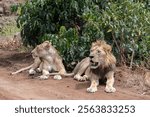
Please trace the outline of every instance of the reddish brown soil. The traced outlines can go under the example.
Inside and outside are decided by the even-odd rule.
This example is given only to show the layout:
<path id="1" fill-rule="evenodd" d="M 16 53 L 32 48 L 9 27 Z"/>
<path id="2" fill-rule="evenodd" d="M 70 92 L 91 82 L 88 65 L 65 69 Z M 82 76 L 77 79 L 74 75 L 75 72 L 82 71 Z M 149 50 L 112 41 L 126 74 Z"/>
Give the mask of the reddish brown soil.
<path id="1" fill-rule="evenodd" d="M 105 85 L 101 85 L 98 87 L 98 91 L 95 93 L 88 93 L 87 94 L 86 89 L 89 85 L 89 81 L 83 82 L 79 82 L 72 79 L 74 78 L 64 78 L 61 80 L 54 80 L 52 76 L 51 78 L 50 76 L 48 80 L 41 80 L 37 79 L 33 76 L 29 76 L 27 71 L 18 74 L 13 76 L 9 74 L 16 70 L 29 65 L 32 63 L 32 59 L 29 53 L 20 53 L 16 51 L 12 50 L 6 50 L 0 49 L 0 99 L 53 99 L 89 99 L 99 99 L 97 100 L 106 99 L 137 99 L 150 99 L 150 95 L 140 95 L 142 94 L 141 90 L 141 86 L 138 81 L 134 82 L 137 80 L 132 81 L 132 78 L 133 78 L 139 75 L 132 75 L 131 79 L 130 75 L 134 73 L 130 70 L 122 68 L 118 68 L 118 69 L 115 76 L 116 80 L 115 85 L 117 92 L 113 93 L 105 93 L 104 91 Z"/>

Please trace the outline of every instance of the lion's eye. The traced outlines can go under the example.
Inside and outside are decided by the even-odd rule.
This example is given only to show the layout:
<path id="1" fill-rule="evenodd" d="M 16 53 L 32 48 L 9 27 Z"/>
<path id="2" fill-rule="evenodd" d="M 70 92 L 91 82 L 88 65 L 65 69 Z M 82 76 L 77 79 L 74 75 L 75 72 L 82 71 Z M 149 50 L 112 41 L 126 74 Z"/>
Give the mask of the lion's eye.
<path id="1" fill-rule="evenodd" d="M 97 50 L 97 53 L 100 54 L 102 52 L 99 50 Z"/>

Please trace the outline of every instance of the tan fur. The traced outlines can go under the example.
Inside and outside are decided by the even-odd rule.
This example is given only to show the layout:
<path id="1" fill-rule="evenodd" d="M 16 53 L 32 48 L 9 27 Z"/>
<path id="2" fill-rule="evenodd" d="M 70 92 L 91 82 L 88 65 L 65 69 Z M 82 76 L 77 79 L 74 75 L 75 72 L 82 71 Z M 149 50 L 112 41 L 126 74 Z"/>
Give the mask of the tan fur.
<path id="1" fill-rule="evenodd" d="M 145 71 L 144 79 L 144 83 L 146 87 L 150 88 L 150 72 L 148 70 L 146 73 Z"/>
<path id="2" fill-rule="evenodd" d="M 150 94 L 150 71 L 145 71 L 143 79 L 143 91 L 142 95 L 145 95 Z"/>
<path id="3" fill-rule="evenodd" d="M 88 92 L 95 92 L 97 91 L 97 87 L 99 84 L 99 79 L 106 78 L 107 78 L 107 80 L 105 90 L 107 92 L 114 92 L 117 90 L 113 87 L 114 81 L 114 76 L 116 60 L 112 53 L 111 52 L 111 46 L 106 43 L 105 41 L 99 40 L 93 43 L 91 48 L 89 57 L 86 58 L 81 61 L 77 66 L 80 66 L 74 69 L 79 69 L 74 71 L 78 71 L 74 77 L 75 79 L 80 80 L 86 80 L 88 78 L 91 82 L 91 86 L 88 88 L 87 89 Z M 82 72 L 79 71 L 84 71 L 84 73 Z"/>
<path id="4" fill-rule="evenodd" d="M 36 47 L 32 52 L 33 55 L 40 58 L 40 59 L 42 63 L 40 66 L 40 68 L 42 72 L 42 76 L 40 76 L 40 79 L 47 79 L 50 74 L 49 72 L 55 71 L 56 72 L 61 75 L 61 74 L 65 74 L 66 72 L 65 68 L 62 62 L 62 58 L 59 55 L 57 51 L 51 44 L 49 41 L 46 41 Z M 56 76 L 60 78 L 59 79 L 62 77 L 58 76 Z"/>
<path id="5" fill-rule="evenodd" d="M 65 74 L 66 72 L 65 68 L 62 62 L 62 60 L 57 51 L 51 44 L 49 41 L 46 41 L 41 44 L 36 46 L 32 51 L 33 52 L 31 52 L 34 59 L 34 63 L 31 65 L 27 67 L 21 69 L 17 71 L 12 73 L 12 74 L 16 74 L 20 72 L 25 70 L 30 69 L 29 72 L 29 74 L 34 74 L 36 73 L 36 69 L 40 72 L 42 72 L 42 75 L 38 78 L 43 79 L 47 79 L 49 75 L 49 71 L 50 72 L 54 71 L 59 73 L 60 74 Z M 59 77 L 60 79 L 60 76 L 56 76 Z"/>

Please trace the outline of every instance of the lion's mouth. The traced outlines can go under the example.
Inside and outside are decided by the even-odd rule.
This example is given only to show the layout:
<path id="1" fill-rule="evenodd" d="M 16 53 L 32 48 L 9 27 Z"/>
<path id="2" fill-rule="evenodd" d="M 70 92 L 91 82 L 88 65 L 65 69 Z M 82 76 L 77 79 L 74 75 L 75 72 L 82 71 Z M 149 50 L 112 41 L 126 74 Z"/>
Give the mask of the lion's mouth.
<path id="1" fill-rule="evenodd" d="M 91 68 L 94 69 L 98 68 L 100 63 L 99 62 L 95 62 L 91 60 L 90 62 L 91 64 Z"/>

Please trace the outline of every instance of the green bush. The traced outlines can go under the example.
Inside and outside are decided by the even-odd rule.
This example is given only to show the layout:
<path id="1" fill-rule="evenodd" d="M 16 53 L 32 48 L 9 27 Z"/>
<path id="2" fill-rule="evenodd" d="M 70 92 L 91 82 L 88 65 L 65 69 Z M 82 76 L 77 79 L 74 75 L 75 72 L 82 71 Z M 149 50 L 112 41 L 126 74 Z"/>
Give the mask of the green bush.
<path id="1" fill-rule="evenodd" d="M 62 56 L 65 65 L 68 70 L 73 69 L 74 65 L 73 63 L 72 65 L 72 62 L 76 62 L 76 63 L 82 59 L 83 57 L 88 56 L 89 52 L 89 48 L 91 43 L 89 39 L 83 37 L 79 37 L 78 35 L 78 31 L 74 28 L 69 28 L 67 31 L 65 27 L 66 26 L 61 26 L 58 34 L 46 34 L 42 37 L 41 41 L 49 40 L 51 41 L 55 48 L 57 48 Z"/>
<path id="2" fill-rule="evenodd" d="M 118 1 L 108 2 L 107 6 L 106 8 L 102 10 L 97 4 L 93 5 L 93 8 L 89 11 L 85 11 L 82 18 L 86 20 L 85 28 L 83 30 L 83 35 L 86 35 L 86 37 L 94 38 L 101 37 L 105 38 L 114 48 L 114 52 L 116 56 L 119 63 L 126 65 L 126 64 L 130 66 L 130 67 L 140 65 L 144 65 L 148 67 L 149 69 L 150 65 L 150 27 L 149 29 L 150 23 L 150 9 L 147 8 L 148 4 L 144 4 L 148 2 L 149 1 L 142 2 L 136 1 L 138 2 L 134 2 L 130 0 L 122 0 Z"/>
<path id="3" fill-rule="evenodd" d="M 53 44 L 58 50 L 62 56 L 64 60 L 65 65 L 71 67 L 71 62 L 80 60 L 86 56 L 88 56 L 91 43 L 97 39 L 104 39 L 113 46 L 113 51 L 117 58 L 119 64 L 129 65 L 130 67 L 140 65 L 147 65 L 148 69 L 150 66 L 150 27 L 150 4 L 149 0 L 88 0 L 34 0 L 30 1 L 27 1 L 24 6 L 21 7 L 20 15 L 17 21 L 18 25 L 22 29 L 21 33 L 23 40 L 25 44 L 29 44 L 34 46 L 46 40 L 50 40 Z"/>
<path id="4" fill-rule="evenodd" d="M 59 31 L 61 26 L 65 26 L 67 30 L 68 29 L 72 27 L 73 28 L 78 25 L 80 27 L 82 27 L 83 24 L 81 19 L 80 16 L 81 16 L 83 11 L 82 11 L 84 6 L 85 0 L 82 1 L 78 0 L 34 0 L 30 1 L 27 1 L 24 6 L 22 6 L 21 14 L 18 19 L 18 24 L 19 28 L 21 25 L 22 29 L 22 32 L 21 32 L 25 43 L 32 44 L 30 45 L 35 45 L 39 43 L 41 43 L 41 37 L 45 34 L 57 34 Z"/>

